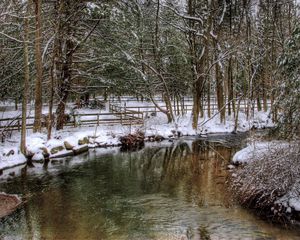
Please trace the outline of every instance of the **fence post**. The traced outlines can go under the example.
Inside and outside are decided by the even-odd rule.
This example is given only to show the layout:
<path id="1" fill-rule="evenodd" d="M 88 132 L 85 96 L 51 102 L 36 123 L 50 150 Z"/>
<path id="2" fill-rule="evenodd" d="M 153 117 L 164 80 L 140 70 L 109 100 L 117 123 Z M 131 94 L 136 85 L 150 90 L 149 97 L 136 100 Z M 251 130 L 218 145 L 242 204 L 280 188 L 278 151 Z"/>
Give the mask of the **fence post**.
<path id="1" fill-rule="evenodd" d="M 17 121 L 18 125 L 18 130 L 20 133 L 20 120 Z"/>
<path id="2" fill-rule="evenodd" d="M 97 114 L 97 126 L 99 126 L 99 118 L 100 118 L 99 114 Z"/>
<path id="3" fill-rule="evenodd" d="M 76 127 L 76 116 L 77 115 L 73 114 L 73 118 L 74 122 L 73 123 L 74 127 Z"/>
<path id="4" fill-rule="evenodd" d="M 121 123 L 123 125 L 122 112 L 120 113 Z"/>

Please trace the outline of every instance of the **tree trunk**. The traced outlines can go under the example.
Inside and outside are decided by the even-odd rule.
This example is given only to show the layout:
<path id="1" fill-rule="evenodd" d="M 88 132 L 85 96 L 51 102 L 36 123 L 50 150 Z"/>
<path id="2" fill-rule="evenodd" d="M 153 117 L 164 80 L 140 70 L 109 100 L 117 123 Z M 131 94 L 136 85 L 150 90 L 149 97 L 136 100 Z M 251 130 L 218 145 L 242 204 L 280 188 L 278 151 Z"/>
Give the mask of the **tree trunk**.
<path id="1" fill-rule="evenodd" d="M 59 95 L 59 101 L 58 106 L 56 111 L 57 117 L 56 129 L 58 130 L 63 129 L 64 125 L 66 121 L 65 115 L 65 111 L 66 103 L 68 98 L 71 85 L 71 68 L 73 60 L 73 53 L 72 51 L 74 47 L 73 41 L 69 37 L 66 42 L 66 60 L 63 64 L 62 71 L 62 76 L 61 83 L 58 95 Z"/>
<path id="2" fill-rule="evenodd" d="M 237 108 L 236 106 L 235 121 L 234 128 L 233 132 L 236 133 L 237 131 L 238 125 L 238 121 L 240 108 L 241 98 L 239 98 L 238 101 Z"/>
<path id="3" fill-rule="evenodd" d="M 56 116 L 57 114 L 56 123 L 56 129 L 58 130 L 63 129 L 64 125 L 66 121 L 65 112 L 66 103 L 70 92 L 72 75 L 71 68 L 73 63 L 74 45 L 73 38 L 74 32 L 73 25 L 72 27 L 73 22 L 68 20 L 69 21 L 64 22 L 64 19 L 58 19 L 59 28 L 58 32 L 60 33 L 58 35 L 60 43 L 59 49 L 60 53 L 57 63 L 60 67 L 58 72 L 60 73 L 57 78 L 58 82 L 58 95 L 59 99 L 58 106 L 56 110 Z M 59 12 L 60 10 L 60 15 L 67 19 L 73 14 L 70 10 L 72 5 L 72 1 L 68 0 L 60 1 Z M 77 5 L 77 2 L 73 3 Z"/>
<path id="4" fill-rule="evenodd" d="M 234 104 L 233 97 L 234 99 L 233 83 L 233 79 L 232 72 L 233 74 L 232 67 L 232 57 L 230 57 L 228 65 L 228 114 L 230 117 L 232 109 L 234 112 Z"/>
<path id="5" fill-rule="evenodd" d="M 21 143 L 20 147 L 21 151 L 25 156 L 26 153 L 26 128 L 27 110 L 27 106 L 29 91 L 29 55 L 28 51 L 29 31 L 29 22 L 28 18 L 29 8 L 29 2 L 27 2 L 27 6 L 26 13 L 24 20 L 24 87 L 23 91 L 22 112 L 22 116 L 21 137 Z"/>
<path id="6" fill-rule="evenodd" d="M 198 126 L 198 123 L 200 112 L 202 116 L 203 115 L 202 108 L 202 101 L 203 87 L 205 79 L 204 74 L 203 75 L 200 71 L 200 68 L 202 72 L 204 69 L 203 59 L 202 58 L 198 66 L 199 72 L 197 71 L 200 76 L 198 76 L 194 85 L 193 91 L 194 91 L 193 95 L 193 99 L 192 118 L 193 122 L 192 123 L 192 128 L 196 130 Z"/>
<path id="7" fill-rule="evenodd" d="M 219 63 L 216 63 L 216 67 L 215 74 L 216 78 L 217 102 L 218 110 L 220 113 L 220 122 L 223 123 L 225 122 L 225 118 L 226 108 L 224 108 L 224 91 L 223 86 L 222 75 L 220 69 Z"/>
<path id="8" fill-rule="evenodd" d="M 211 116 L 211 98 L 210 100 L 211 96 L 211 88 L 210 90 L 211 86 L 210 81 L 208 81 L 207 88 L 207 115 L 209 119 Z"/>
<path id="9" fill-rule="evenodd" d="M 42 107 L 42 82 L 43 74 L 42 63 L 41 42 L 41 30 L 42 32 L 41 25 L 41 0 L 34 0 L 35 8 L 35 21 L 36 25 L 35 30 L 35 54 L 36 70 L 35 91 L 35 113 L 33 131 L 36 132 L 40 132 L 41 130 Z"/>
<path id="10" fill-rule="evenodd" d="M 166 104 L 167 112 L 168 123 L 170 123 L 174 121 L 174 116 L 173 112 L 172 105 L 170 98 L 170 97 L 167 92 L 166 94 L 163 95 L 165 96 L 163 96 L 165 104 Z"/>

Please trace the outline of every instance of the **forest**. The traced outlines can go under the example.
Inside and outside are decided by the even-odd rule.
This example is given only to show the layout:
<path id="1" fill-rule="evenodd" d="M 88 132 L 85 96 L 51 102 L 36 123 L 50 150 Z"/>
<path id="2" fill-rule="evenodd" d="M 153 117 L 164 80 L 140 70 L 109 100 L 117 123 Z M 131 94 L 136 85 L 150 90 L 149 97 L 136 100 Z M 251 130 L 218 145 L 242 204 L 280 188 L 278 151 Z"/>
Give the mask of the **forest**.
<path id="1" fill-rule="evenodd" d="M 57 129 L 63 129 L 64 123 L 65 103 L 70 100 L 92 92 L 106 97 L 110 95 L 132 95 L 138 98 L 148 98 L 155 102 L 154 96 L 160 94 L 166 106 L 165 112 L 169 122 L 173 122 L 178 112 L 172 111 L 173 98 L 179 103 L 186 94 L 193 97 L 193 128 L 197 129 L 198 118 L 204 114 L 211 115 L 210 106 L 211 97 L 215 97 L 221 121 L 225 121 L 225 116 L 235 114 L 240 100 L 247 99 L 247 117 L 255 106 L 260 110 L 268 111 L 268 100 L 271 104 L 273 121 L 278 121 L 278 109 L 284 109 L 286 127 L 294 133 L 296 126 L 291 126 L 297 111 L 291 105 L 297 105 L 297 93 L 290 89 L 297 88 L 298 48 L 298 6 L 296 1 L 270 0 L 266 1 L 250 0 L 237 1 L 227 0 L 202 1 L 198 0 L 185 1 L 68 1 L 5 1 L 1 2 L 1 56 L 1 100 L 12 100 L 17 103 L 34 101 L 34 131 L 41 131 L 42 103 L 49 104 L 50 113 L 54 113 L 53 104 L 57 104 L 55 125 Z M 202 106 L 205 100 L 208 106 L 205 113 Z"/>
<path id="2" fill-rule="evenodd" d="M 247 207 L 258 209 L 281 223 L 294 221 L 300 209 L 299 184 L 298 176 L 300 172 L 298 141 L 300 129 L 300 2 L 296 0 L 50 0 L 1 0 L 0 5 L 0 161 L 0 191 L 2 170 L 20 164 L 36 161 L 46 162 L 53 158 L 78 155 L 91 148 L 119 146 L 126 143 L 122 148 L 128 150 L 133 141 L 134 149 L 144 147 L 144 141 L 160 141 L 167 139 L 172 143 L 182 136 L 206 136 L 211 133 L 233 134 L 239 142 L 241 132 L 250 132 L 247 143 L 236 148 L 229 153 L 222 149 L 220 155 L 226 152 L 232 183 L 231 190 L 240 204 Z M 194 144 L 191 150 L 202 156 L 202 150 Z M 254 133 L 256 129 L 269 129 L 261 135 Z M 4 162 L 10 158 L 14 163 Z"/>

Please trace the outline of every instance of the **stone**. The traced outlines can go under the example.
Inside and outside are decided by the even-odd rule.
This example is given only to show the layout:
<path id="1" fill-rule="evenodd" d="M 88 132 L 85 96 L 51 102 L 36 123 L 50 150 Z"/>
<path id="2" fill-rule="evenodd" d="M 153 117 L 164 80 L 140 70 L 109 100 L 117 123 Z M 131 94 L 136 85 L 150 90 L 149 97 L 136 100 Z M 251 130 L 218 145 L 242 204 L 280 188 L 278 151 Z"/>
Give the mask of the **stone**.
<path id="1" fill-rule="evenodd" d="M 65 149 L 64 148 L 63 146 L 57 146 L 59 147 L 55 147 L 50 150 L 51 154 L 55 154 Z"/>
<path id="2" fill-rule="evenodd" d="M 67 141 L 64 141 L 64 145 L 67 151 L 68 150 L 71 150 L 75 147 Z"/>
<path id="3" fill-rule="evenodd" d="M 89 141 L 88 137 L 84 137 L 83 139 L 79 139 L 78 141 L 78 145 L 82 145 L 90 143 L 89 142 Z"/>

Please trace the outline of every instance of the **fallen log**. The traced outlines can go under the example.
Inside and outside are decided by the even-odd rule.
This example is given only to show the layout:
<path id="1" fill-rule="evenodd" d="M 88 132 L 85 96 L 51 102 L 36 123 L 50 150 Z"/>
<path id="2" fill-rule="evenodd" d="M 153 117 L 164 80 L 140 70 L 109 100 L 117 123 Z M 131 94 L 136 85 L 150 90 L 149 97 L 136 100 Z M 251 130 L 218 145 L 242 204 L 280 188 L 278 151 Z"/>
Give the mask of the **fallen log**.
<path id="1" fill-rule="evenodd" d="M 89 148 L 88 144 L 84 144 L 86 145 L 79 145 L 78 147 L 74 147 L 73 149 L 74 155 L 78 155 L 82 153 L 86 152 L 90 149 Z"/>
<path id="2" fill-rule="evenodd" d="M 134 134 L 129 134 L 125 136 L 120 137 L 121 147 L 121 151 L 136 150 L 141 148 L 144 146 L 144 142 L 145 134 L 141 132 L 139 131 Z"/>

